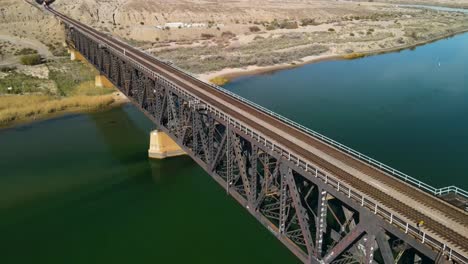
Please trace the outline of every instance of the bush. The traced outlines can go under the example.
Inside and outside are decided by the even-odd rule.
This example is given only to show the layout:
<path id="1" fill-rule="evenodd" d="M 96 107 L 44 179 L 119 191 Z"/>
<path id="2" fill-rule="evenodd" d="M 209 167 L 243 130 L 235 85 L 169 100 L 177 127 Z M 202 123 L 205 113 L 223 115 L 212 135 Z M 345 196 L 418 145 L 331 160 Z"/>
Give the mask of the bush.
<path id="1" fill-rule="evenodd" d="M 212 78 L 210 81 L 212 83 L 219 86 L 222 86 L 228 83 L 229 83 L 229 79 L 228 79 L 224 77 L 219 76 L 219 77 Z"/>
<path id="2" fill-rule="evenodd" d="M 202 40 L 203 39 L 210 39 L 215 37 L 213 34 L 203 33 L 201 35 Z"/>
<path id="3" fill-rule="evenodd" d="M 277 26 L 272 24 L 270 24 L 266 26 L 266 30 L 270 30 L 268 31 L 273 30 L 277 29 Z"/>
<path id="4" fill-rule="evenodd" d="M 349 59 L 349 60 L 361 58 L 365 57 L 365 54 L 361 53 L 350 53 L 352 54 L 347 54 L 342 57 L 345 59 Z"/>
<path id="5" fill-rule="evenodd" d="M 298 25 L 296 21 L 282 21 L 284 22 L 280 24 L 280 27 L 286 29 L 297 29 L 298 27 Z"/>
<path id="6" fill-rule="evenodd" d="M 236 37 L 236 33 L 235 35 L 234 33 L 230 31 L 225 31 L 227 32 L 222 32 L 221 36 L 224 38 L 232 38 Z"/>
<path id="7" fill-rule="evenodd" d="M 29 48 L 24 48 L 16 52 L 15 53 L 16 56 L 23 55 L 28 55 L 37 54 L 38 52 L 39 51 Z"/>
<path id="8" fill-rule="evenodd" d="M 33 65 L 37 65 L 42 63 L 42 57 L 38 54 L 31 54 L 33 55 L 28 55 L 22 56 L 20 60 L 21 62 L 21 64 L 26 65 L 32 66 Z"/>
<path id="9" fill-rule="evenodd" d="M 7 73 L 7 72 L 11 72 L 17 69 L 15 68 L 17 67 L 11 66 L 2 66 L 4 67 L 0 67 L 0 72 Z"/>
<path id="10" fill-rule="evenodd" d="M 329 28 L 328 31 L 331 32 L 335 32 L 335 29 L 333 28 Z"/>
<path id="11" fill-rule="evenodd" d="M 249 28 L 250 32 L 258 32 L 262 30 L 257 26 L 252 26 L 250 27 Z"/>

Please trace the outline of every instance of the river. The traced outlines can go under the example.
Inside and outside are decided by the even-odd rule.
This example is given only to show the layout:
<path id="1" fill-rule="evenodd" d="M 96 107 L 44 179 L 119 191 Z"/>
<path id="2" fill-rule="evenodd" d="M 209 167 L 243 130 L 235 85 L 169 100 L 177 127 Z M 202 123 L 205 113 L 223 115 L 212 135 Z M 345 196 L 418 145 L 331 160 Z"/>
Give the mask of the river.
<path id="1" fill-rule="evenodd" d="M 312 129 L 436 187 L 444 187 L 453 184 L 468 190 L 468 35 L 467 33 L 410 50 L 369 57 L 356 60 L 323 62 L 265 75 L 261 75 L 239 78 L 228 84 L 225 88 Z"/>
<path id="2" fill-rule="evenodd" d="M 187 156 L 160 161 L 147 160 L 149 133 L 154 127 L 147 118 L 131 105 L 101 113 L 72 115 L 0 131 L 0 263 L 271 263 L 298 263 L 297 259 L 268 231 L 252 217 Z M 323 62 L 267 75 L 244 77 L 229 84 L 226 88 L 431 184 L 439 187 L 453 184 L 468 189 L 468 45 L 468 33 L 410 50 L 349 61 Z"/>

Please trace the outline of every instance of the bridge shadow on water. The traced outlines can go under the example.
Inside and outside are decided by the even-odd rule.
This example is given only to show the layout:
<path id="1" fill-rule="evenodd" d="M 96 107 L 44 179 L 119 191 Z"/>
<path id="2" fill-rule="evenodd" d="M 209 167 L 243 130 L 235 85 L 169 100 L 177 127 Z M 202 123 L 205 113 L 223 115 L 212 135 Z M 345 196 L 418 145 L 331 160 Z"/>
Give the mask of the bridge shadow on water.
<path id="1" fill-rule="evenodd" d="M 126 167 L 129 175 L 135 174 L 142 175 L 151 175 L 155 183 L 163 181 L 168 184 L 175 175 L 166 175 L 173 168 L 192 167 L 197 166 L 190 157 L 186 156 L 173 158 L 162 160 L 157 160 L 148 158 L 148 150 L 149 146 L 150 132 L 156 128 L 155 124 L 140 113 L 139 110 L 131 105 L 126 105 L 122 107 L 114 109 L 108 114 L 94 114 L 89 117 L 94 122 L 98 134 L 101 140 L 105 145 L 112 157 L 119 163 Z M 130 169 L 136 165 L 134 164 L 139 164 L 140 171 L 136 173 Z"/>

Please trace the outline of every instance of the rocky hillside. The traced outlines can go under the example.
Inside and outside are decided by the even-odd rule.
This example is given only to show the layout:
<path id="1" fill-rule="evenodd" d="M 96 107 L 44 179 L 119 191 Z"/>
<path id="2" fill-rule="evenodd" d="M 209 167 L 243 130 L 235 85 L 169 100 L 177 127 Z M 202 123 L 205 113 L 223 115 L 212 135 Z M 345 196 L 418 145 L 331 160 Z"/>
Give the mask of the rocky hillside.
<path id="1" fill-rule="evenodd" d="M 53 17 L 45 13 L 41 10 L 33 6 L 24 0 L 2 0 L 0 3 L 0 45 L 4 46 L 8 44 L 13 45 L 17 44 L 20 49 L 22 46 L 42 50 L 44 45 L 54 54 L 63 53 L 64 32 L 58 21 Z"/>

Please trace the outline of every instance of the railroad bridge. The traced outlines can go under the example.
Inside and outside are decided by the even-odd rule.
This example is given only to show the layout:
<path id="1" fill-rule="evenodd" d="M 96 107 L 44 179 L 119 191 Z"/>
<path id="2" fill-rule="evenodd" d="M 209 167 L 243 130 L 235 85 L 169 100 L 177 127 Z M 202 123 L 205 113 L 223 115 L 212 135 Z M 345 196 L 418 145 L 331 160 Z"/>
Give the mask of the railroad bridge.
<path id="1" fill-rule="evenodd" d="M 304 263 L 468 263 L 468 215 L 465 208 L 468 192 L 452 186 L 440 189 L 434 188 L 311 130 L 216 86 L 210 85 L 183 71 L 104 33 L 99 32 L 44 5 L 45 10 L 58 18 L 66 29 L 68 45 L 79 53 L 105 76 L 165 133 L 173 140 L 216 181 Z M 440 198 L 447 197 L 458 202 L 459 208 Z M 425 222 L 421 227 L 417 223 L 421 220 Z"/>

